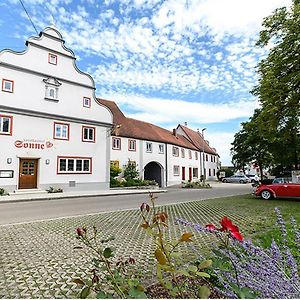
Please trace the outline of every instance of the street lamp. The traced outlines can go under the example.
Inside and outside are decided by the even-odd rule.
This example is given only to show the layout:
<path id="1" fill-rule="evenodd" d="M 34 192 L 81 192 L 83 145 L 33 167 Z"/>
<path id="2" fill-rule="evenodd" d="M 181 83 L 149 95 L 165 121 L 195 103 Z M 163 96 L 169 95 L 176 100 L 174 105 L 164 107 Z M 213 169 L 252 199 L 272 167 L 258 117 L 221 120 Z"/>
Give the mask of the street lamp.
<path id="1" fill-rule="evenodd" d="M 205 142 L 204 137 L 204 131 L 208 128 L 203 128 L 201 132 L 202 132 L 202 137 L 203 141 L 202 145 L 203 159 L 203 185 L 205 184 L 205 180 L 206 176 L 205 171 L 205 160 L 204 147 L 205 143 L 204 145 Z"/>

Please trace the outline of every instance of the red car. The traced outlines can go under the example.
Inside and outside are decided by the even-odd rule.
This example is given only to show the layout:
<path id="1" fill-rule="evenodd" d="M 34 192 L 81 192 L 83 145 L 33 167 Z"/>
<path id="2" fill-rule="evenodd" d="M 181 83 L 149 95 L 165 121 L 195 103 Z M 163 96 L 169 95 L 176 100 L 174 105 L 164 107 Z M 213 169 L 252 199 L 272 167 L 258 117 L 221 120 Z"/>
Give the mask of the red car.
<path id="1" fill-rule="evenodd" d="M 300 183 L 275 183 L 267 185 L 263 184 L 262 184 L 257 187 L 255 191 L 255 196 L 259 196 L 263 199 L 267 200 L 274 197 L 275 198 L 300 198 Z"/>

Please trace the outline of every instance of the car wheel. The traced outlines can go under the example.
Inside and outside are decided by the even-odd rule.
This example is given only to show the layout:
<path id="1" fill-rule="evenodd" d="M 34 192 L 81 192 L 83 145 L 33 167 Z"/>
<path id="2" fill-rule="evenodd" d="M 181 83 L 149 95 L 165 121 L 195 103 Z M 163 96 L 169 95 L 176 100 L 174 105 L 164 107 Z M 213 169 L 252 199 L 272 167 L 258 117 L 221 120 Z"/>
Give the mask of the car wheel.
<path id="1" fill-rule="evenodd" d="M 228 181 L 225 179 L 223 179 L 223 183 L 227 183 Z"/>
<path id="2" fill-rule="evenodd" d="M 260 195 L 261 195 L 261 198 L 265 200 L 268 200 L 272 198 L 272 193 L 271 192 L 267 190 L 263 190 Z"/>
<path id="3" fill-rule="evenodd" d="M 239 183 L 245 183 L 245 181 L 244 180 L 240 180 Z"/>

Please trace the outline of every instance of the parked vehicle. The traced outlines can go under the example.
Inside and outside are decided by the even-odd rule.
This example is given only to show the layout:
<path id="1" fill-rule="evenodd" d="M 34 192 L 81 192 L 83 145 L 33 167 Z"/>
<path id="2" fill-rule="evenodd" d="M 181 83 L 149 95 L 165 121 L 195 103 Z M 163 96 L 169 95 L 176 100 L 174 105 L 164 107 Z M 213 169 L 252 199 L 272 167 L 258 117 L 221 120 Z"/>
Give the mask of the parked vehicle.
<path id="1" fill-rule="evenodd" d="M 268 184 L 269 185 L 262 184 L 257 187 L 255 191 L 255 195 L 260 197 L 263 199 L 267 200 L 273 198 L 299 198 L 300 200 L 300 184 L 298 183 L 283 183 L 285 182 L 280 183 L 274 182 L 276 183 Z"/>
<path id="2" fill-rule="evenodd" d="M 223 178 L 222 181 L 222 182 L 227 183 L 249 183 L 251 182 L 251 178 L 250 180 L 246 175 L 234 175 L 232 176 Z"/>
<path id="3" fill-rule="evenodd" d="M 277 177 L 279 178 L 274 178 L 273 182 L 272 182 L 273 184 L 278 183 L 292 183 L 292 177 Z"/>

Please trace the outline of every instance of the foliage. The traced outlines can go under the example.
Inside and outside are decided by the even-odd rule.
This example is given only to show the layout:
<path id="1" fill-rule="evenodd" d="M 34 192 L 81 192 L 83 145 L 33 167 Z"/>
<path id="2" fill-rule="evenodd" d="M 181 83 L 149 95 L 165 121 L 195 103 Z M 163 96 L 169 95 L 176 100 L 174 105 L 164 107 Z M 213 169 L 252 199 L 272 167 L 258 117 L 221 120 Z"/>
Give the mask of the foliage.
<path id="1" fill-rule="evenodd" d="M 233 175 L 234 175 L 234 174 L 233 170 L 232 170 L 228 168 L 223 168 L 219 170 L 218 170 L 216 174 L 218 179 L 221 180 L 222 178 L 220 176 L 220 172 L 225 172 L 225 177 L 229 177 Z"/>
<path id="2" fill-rule="evenodd" d="M 5 196 L 10 194 L 3 188 L 0 188 L 0 196 Z"/>
<path id="3" fill-rule="evenodd" d="M 55 188 L 51 186 L 47 189 L 45 190 L 49 193 L 59 193 L 63 192 L 63 189 L 59 188 Z"/>
<path id="4" fill-rule="evenodd" d="M 135 163 L 134 163 L 129 160 L 128 161 L 128 162 L 124 170 L 124 177 L 126 181 L 133 180 L 131 179 L 136 179 L 139 175 L 139 174 L 136 167 Z"/>
<path id="5" fill-rule="evenodd" d="M 202 181 L 187 181 L 189 182 L 184 182 L 182 186 L 182 188 L 193 188 L 198 189 L 207 188 L 211 188 L 211 185 L 208 183 L 206 183 Z"/>
<path id="6" fill-rule="evenodd" d="M 113 187 L 134 187 L 139 186 L 137 187 L 150 186 L 154 186 L 158 184 L 153 180 L 132 179 L 131 179 L 127 181 L 125 179 L 124 181 L 120 181 L 116 179 L 111 179 L 110 186 Z"/>
<path id="7" fill-rule="evenodd" d="M 103 238 L 99 238 L 98 231 L 94 225 L 92 233 L 89 233 L 87 229 L 80 227 L 76 229 L 77 233 L 77 238 L 86 248 L 92 252 L 95 256 L 92 260 L 93 265 L 92 274 L 92 280 L 84 280 L 80 278 L 73 279 L 74 282 L 82 287 L 79 297 L 82 298 L 86 298 L 92 296 L 102 299 L 107 298 L 136 298 L 134 299 L 142 298 L 146 298 L 145 290 L 134 275 L 131 266 L 136 263 L 132 257 L 126 260 L 120 259 L 114 259 L 115 254 L 113 248 L 108 245 L 114 239 L 113 237 Z M 75 249 L 84 249 L 80 246 Z"/>
<path id="8" fill-rule="evenodd" d="M 110 180 L 113 181 L 111 180 L 116 178 L 115 177 L 119 176 L 119 175 L 122 171 L 117 165 L 113 164 L 111 164 L 110 169 Z"/>
<path id="9" fill-rule="evenodd" d="M 292 226 L 291 227 L 298 248 L 294 257 L 287 241 L 287 230 L 279 209 L 275 209 L 277 214 L 277 223 L 281 231 L 281 247 L 273 240 L 271 246 L 266 248 L 252 244 L 250 241 L 244 241 L 233 234 L 238 228 L 227 220 L 224 224 L 224 217 L 221 221 L 222 228 L 218 230 L 214 224 L 209 224 L 205 227 L 179 219 L 178 222 L 182 224 L 192 226 L 199 232 L 210 232 L 216 234 L 221 242 L 219 249 L 212 250 L 214 257 L 214 271 L 218 278 L 219 287 L 216 288 L 227 298 L 298 298 L 300 294 L 299 271 L 300 234 L 295 218 L 291 219 Z M 224 238 L 224 226 L 227 232 Z M 230 240 L 230 235 L 235 238 Z"/>
<path id="10" fill-rule="evenodd" d="M 171 298 L 207 298 L 211 292 L 206 285 L 195 288 L 187 284 L 190 278 L 208 278 L 211 276 L 207 273 L 203 271 L 212 265 L 212 260 L 206 260 L 196 265 L 184 266 L 182 262 L 182 252 L 179 251 L 180 246 L 184 244 L 193 242 L 192 238 L 193 234 L 189 232 L 183 233 L 179 239 L 171 240 L 167 239 L 168 219 L 166 212 L 160 211 L 155 206 L 155 197 L 150 193 L 151 208 L 148 203 L 143 203 L 140 208 L 143 220 L 143 224 L 141 226 L 153 240 L 155 248 L 154 255 L 157 266 L 157 277 L 159 281 L 168 293 Z"/>

